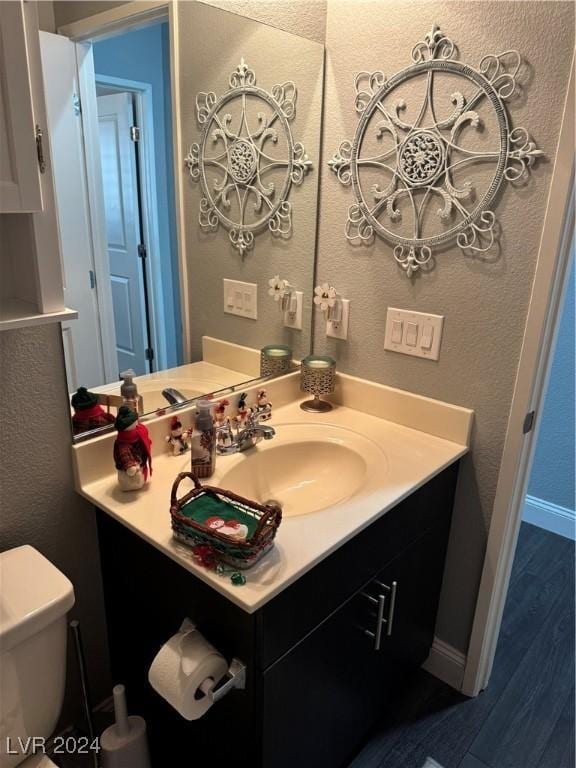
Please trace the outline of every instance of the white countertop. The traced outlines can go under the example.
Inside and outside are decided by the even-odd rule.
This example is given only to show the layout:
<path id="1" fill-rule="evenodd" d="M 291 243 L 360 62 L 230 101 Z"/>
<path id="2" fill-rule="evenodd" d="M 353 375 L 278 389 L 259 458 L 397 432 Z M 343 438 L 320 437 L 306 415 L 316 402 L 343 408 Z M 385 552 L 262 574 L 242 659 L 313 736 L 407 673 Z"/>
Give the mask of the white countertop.
<path id="1" fill-rule="evenodd" d="M 242 586 L 233 586 L 228 576 L 220 576 L 196 563 L 187 548 L 173 539 L 169 509 L 172 483 L 178 472 L 190 470 L 190 453 L 178 458 L 165 454 L 155 456 L 153 478 L 143 490 L 135 492 L 119 491 L 111 455 L 108 474 L 85 482 L 78 476 L 77 487 L 83 496 L 247 612 L 254 612 L 343 544 L 467 452 L 467 445 L 432 435 L 400 424 L 340 405 L 327 414 L 310 414 L 300 409 L 297 401 L 274 410 L 270 424 L 277 430 L 277 440 L 282 440 L 282 425 L 298 423 L 312 426 L 321 423 L 351 430 L 376 443 L 383 452 L 381 471 L 370 473 L 361 494 L 331 508 L 305 515 L 284 518 L 276 536 L 274 549 L 255 566 L 244 573 L 248 582 Z M 215 474 L 205 484 L 219 486 L 219 480 L 235 463 L 245 461 L 248 453 L 218 457 Z M 274 440 L 257 446 L 250 451 L 265 450 Z M 471 424 L 472 412 L 460 409 L 459 419 L 468 413 Z M 188 489 L 187 481 L 182 483 L 179 496 Z M 440 408 L 438 401 L 428 401 Z"/>

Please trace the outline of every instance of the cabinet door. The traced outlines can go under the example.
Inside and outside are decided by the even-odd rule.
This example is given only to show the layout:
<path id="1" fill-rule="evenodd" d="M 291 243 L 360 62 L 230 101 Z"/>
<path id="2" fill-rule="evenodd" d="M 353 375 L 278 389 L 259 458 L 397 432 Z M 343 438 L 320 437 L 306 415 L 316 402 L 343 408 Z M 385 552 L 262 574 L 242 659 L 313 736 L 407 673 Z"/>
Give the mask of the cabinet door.
<path id="1" fill-rule="evenodd" d="M 21 0 L 17 2 L 0 2 L 0 213 L 19 212 L 36 212 L 42 210 L 42 199 L 36 143 L 36 133 L 30 77 L 24 7 Z"/>
<path id="2" fill-rule="evenodd" d="M 386 656 L 391 669 L 398 673 L 418 667 L 426 660 L 432 643 L 443 573 L 448 534 L 447 525 L 438 525 L 429 531 L 382 570 L 367 590 L 373 595 L 382 594 L 385 598 L 380 648 L 380 652 Z"/>
<path id="3" fill-rule="evenodd" d="M 385 702 L 392 698 L 408 671 L 418 667 L 426 659 L 432 642 L 447 539 L 447 526 L 443 524 L 434 527 L 390 562 L 374 579 L 265 672 L 263 691 L 263 768 L 292 768 L 303 765 L 319 768 L 336 768 L 347 764 L 373 723 L 383 712 Z"/>
<path id="4" fill-rule="evenodd" d="M 358 593 L 310 634 L 289 653 L 269 668 L 264 675 L 263 696 L 263 768 L 293 768 L 297 766 L 313 766 L 317 768 L 338 768 L 353 754 L 381 708 L 387 694 L 387 658 L 374 650 L 374 642 L 365 632 L 374 629 L 376 618 L 371 602 L 363 593 Z"/>

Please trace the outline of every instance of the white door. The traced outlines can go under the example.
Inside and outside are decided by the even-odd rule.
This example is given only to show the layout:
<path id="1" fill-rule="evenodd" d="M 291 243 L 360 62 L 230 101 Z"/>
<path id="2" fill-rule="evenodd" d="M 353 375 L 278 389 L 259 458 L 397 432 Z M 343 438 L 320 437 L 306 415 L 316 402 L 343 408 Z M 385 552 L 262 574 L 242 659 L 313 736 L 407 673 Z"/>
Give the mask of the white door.
<path id="1" fill-rule="evenodd" d="M 31 89 L 23 2 L 0 2 L 0 213 L 42 211 L 41 185 L 36 147 L 36 130 Z"/>
<path id="2" fill-rule="evenodd" d="M 146 358 L 147 338 L 146 312 L 141 257 L 138 253 L 140 233 L 135 145 L 131 138 L 131 128 L 133 124 L 133 107 L 132 96 L 126 93 L 98 96 L 99 134 L 109 262 L 119 370 L 131 368 L 138 374 L 145 374 L 149 370 Z"/>
<path id="3" fill-rule="evenodd" d="M 65 304 L 78 311 L 78 319 L 62 325 L 69 392 L 81 386 L 91 387 L 105 384 L 106 380 L 95 277 L 93 249 L 85 173 L 81 117 L 77 96 L 75 45 L 67 37 L 41 32 L 40 41 L 46 103 L 57 211 L 64 271 Z"/>

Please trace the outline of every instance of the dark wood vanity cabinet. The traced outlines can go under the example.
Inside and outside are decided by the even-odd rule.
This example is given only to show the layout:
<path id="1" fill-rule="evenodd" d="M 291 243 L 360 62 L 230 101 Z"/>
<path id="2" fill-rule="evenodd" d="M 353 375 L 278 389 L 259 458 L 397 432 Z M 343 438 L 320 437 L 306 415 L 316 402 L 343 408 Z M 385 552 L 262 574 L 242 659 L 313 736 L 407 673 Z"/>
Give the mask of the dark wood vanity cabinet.
<path id="1" fill-rule="evenodd" d="M 147 718 L 154 765 L 206 764 L 224 768 L 230 763 L 251 768 L 337 768 L 347 765 L 371 726 L 393 700 L 407 673 L 422 664 L 431 649 L 457 473 L 456 464 L 443 471 L 341 547 L 255 613 L 248 614 L 101 511 L 98 517 L 113 679 L 127 684 L 131 711 Z M 186 615 L 195 621 L 202 633 L 230 660 L 235 655 L 248 665 L 247 689 L 232 692 L 196 722 L 186 722 L 149 687 L 147 671 L 159 647 L 175 632 Z M 383 620 L 378 634 L 379 611 Z"/>

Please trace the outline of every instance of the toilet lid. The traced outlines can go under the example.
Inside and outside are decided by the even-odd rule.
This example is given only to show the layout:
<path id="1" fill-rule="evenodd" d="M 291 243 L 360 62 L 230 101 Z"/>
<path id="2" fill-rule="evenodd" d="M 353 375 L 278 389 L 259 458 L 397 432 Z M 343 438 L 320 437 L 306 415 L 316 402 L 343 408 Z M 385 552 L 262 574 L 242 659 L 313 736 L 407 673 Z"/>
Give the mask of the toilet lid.
<path id="1" fill-rule="evenodd" d="M 29 544 L 0 553 L 0 644 L 3 653 L 40 631 L 54 621 L 65 615 L 74 603 L 74 592 L 71 582 L 47 559 Z"/>

